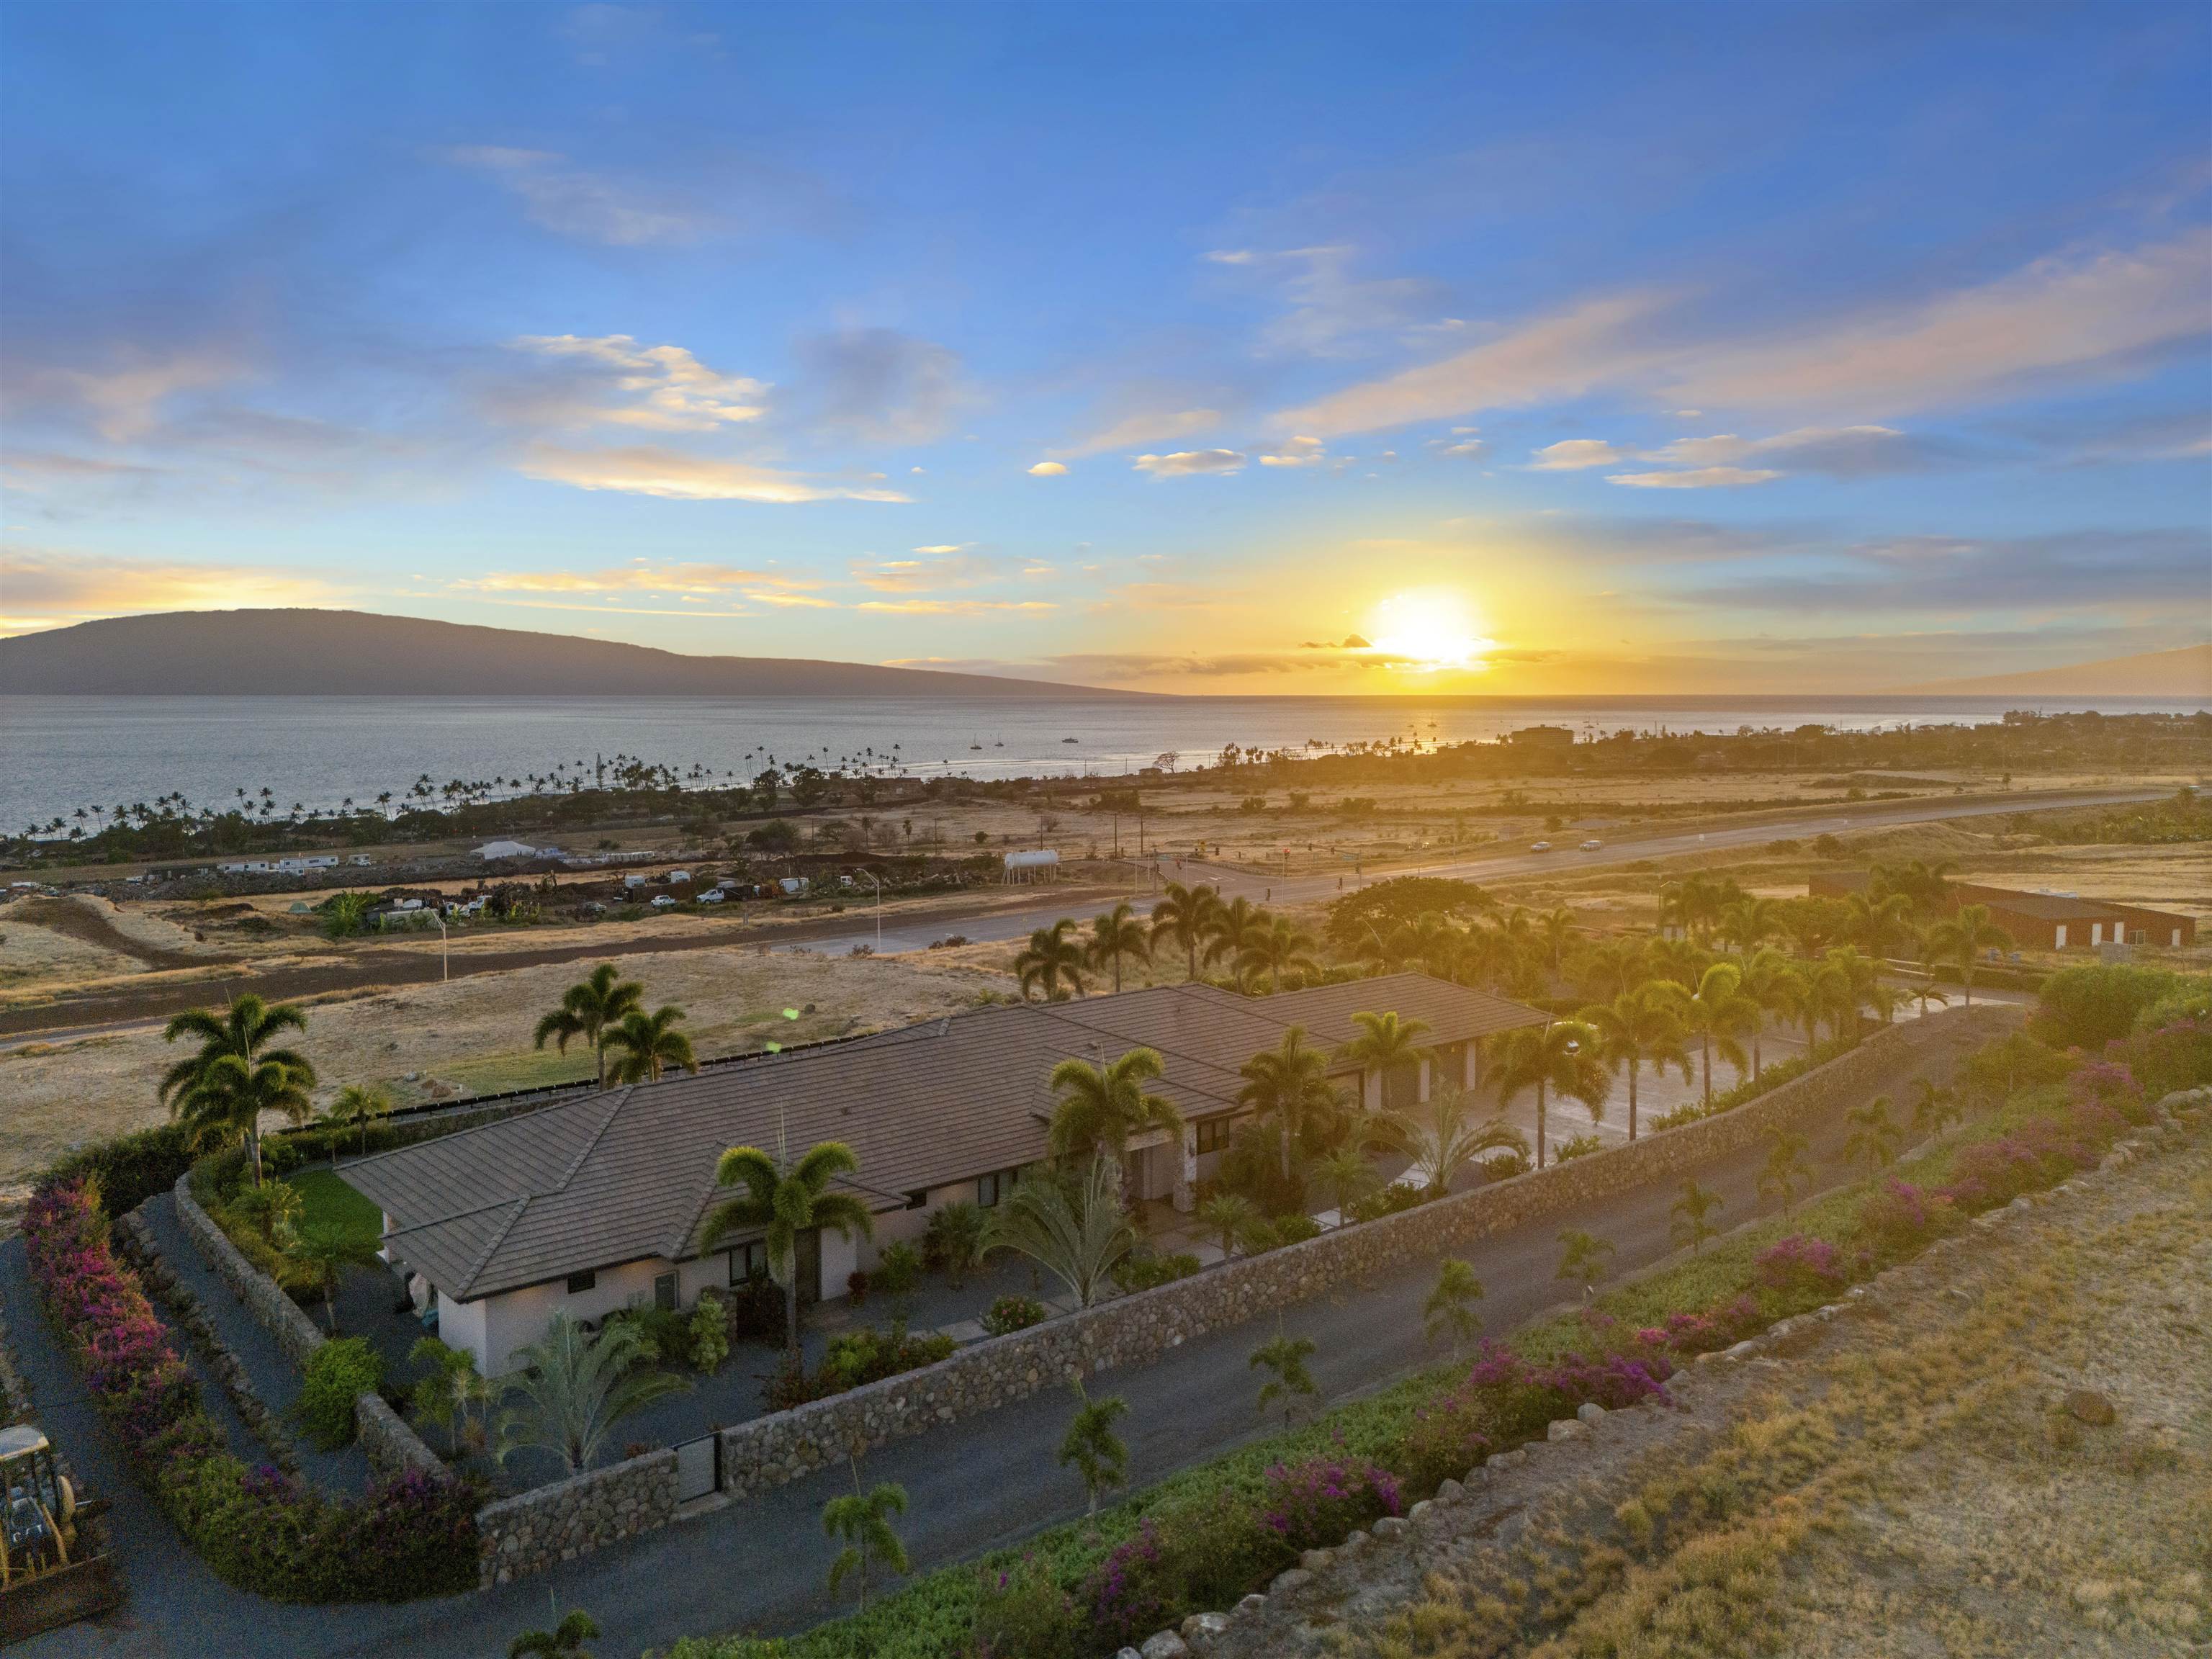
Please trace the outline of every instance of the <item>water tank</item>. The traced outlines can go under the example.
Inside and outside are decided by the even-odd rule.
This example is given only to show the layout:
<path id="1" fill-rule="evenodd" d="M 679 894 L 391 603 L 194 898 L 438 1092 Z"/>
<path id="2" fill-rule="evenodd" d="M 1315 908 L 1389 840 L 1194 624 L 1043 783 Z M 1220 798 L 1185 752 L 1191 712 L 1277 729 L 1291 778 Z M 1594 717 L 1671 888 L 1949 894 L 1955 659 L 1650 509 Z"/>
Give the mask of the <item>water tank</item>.
<path id="1" fill-rule="evenodd" d="M 1006 854 L 1004 859 L 1005 867 L 1009 870 L 1027 869 L 1056 866 L 1059 861 L 1059 854 L 1054 849 L 1026 849 Z"/>

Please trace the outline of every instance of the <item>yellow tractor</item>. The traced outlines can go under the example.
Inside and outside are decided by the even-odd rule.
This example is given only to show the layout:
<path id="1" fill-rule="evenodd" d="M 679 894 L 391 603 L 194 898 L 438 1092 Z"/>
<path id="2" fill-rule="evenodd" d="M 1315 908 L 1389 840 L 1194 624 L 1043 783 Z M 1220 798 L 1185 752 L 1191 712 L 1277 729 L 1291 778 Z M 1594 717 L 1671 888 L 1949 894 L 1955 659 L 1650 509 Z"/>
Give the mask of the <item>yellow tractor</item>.
<path id="1" fill-rule="evenodd" d="M 102 1611 L 121 1601 L 121 1590 L 98 1525 L 99 1504 L 80 1501 L 69 1479 L 59 1472 L 49 1441 L 35 1426 L 21 1424 L 0 1428 L 0 1645 Z"/>

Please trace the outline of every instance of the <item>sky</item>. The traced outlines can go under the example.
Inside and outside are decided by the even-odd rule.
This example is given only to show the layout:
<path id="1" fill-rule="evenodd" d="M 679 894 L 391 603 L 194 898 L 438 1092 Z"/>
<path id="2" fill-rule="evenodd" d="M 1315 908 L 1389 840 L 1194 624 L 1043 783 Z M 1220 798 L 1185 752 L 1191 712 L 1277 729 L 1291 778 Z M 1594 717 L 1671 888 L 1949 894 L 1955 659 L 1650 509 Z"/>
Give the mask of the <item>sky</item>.
<path id="1" fill-rule="evenodd" d="M 2176 647 L 2212 636 L 2212 10 L 2199 5 L 675 6 L 40 4 L 0 9 L 0 635 L 138 611 L 307 604 L 623 640 L 678 651 L 940 665 L 1187 693 L 1858 693 Z"/>

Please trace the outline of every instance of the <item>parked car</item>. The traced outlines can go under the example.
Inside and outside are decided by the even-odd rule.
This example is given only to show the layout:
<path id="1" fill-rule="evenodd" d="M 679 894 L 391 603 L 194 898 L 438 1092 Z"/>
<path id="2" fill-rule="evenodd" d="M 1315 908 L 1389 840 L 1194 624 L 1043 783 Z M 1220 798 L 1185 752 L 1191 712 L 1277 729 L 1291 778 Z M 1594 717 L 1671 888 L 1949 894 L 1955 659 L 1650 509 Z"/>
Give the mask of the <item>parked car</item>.
<path id="1" fill-rule="evenodd" d="M 1603 843 L 1600 839 L 1592 838 L 1584 841 L 1581 845 L 1581 851 L 1592 852 L 1602 849 Z"/>
<path id="2" fill-rule="evenodd" d="M 1547 853 L 1552 850 L 1552 844 L 1547 840 L 1540 840 L 1532 844 L 1529 850 L 1534 853 Z"/>
<path id="3" fill-rule="evenodd" d="M 722 890 L 718 888 L 709 890 L 699 895 L 697 902 L 702 904 L 719 904 L 723 902 L 726 896 Z"/>
<path id="4" fill-rule="evenodd" d="M 649 908 L 659 909 L 673 908 L 678 902 L 672 896 L 664 893 L 654 896 L 649 902 Z"/>

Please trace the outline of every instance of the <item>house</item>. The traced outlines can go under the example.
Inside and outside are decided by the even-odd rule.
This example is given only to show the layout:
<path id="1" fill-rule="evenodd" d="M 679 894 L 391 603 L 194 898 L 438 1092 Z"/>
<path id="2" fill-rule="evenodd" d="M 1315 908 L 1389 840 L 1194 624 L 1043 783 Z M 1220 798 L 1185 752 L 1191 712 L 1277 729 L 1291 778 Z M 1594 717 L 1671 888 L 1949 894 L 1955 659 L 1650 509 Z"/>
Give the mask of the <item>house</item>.
<path id="1" fill-rule="evenodd" d="M 1993 923 L 2005 931 L 2019 948 L 2053 951 L 2090 950 L 2106 945 L 2158 945 L 2178 949 L 2195 945 L 2196 921 L 2187 915 L 2054 891 L 2022 891 L 1954 880 L 1947 885 L 1946 908 L 1953 913 L 1964 905 L 1986 905 Z M 1863 872 L 1812 876 L 1808 889 L 1813 896 L 1839 897 L 1866 890 L 1872 878 Z"/>
<path id="2" fill-rule="evenodd" d="M 1576 732 L 1570 727 L 1540 725 L 1513 731 L 1508 734 L 1508 741 L 1515 746 L 1548 749 L 1563 749 L 1573 747 Z"/>
<path id="3" fill-rule="evenodd" d="M 752 1235 L 703 1243 L 701 1224 L 722 1194 L 712 1184 L 719 1155 L 736 1144 L 797 1151 L 834 1139 L 854 1147 L 860 1170 L 841 1185 L 866 1200 L 877 1217 L 873 1244 L 828 1235 L 802 1240 L 798 1270 L 805 1299 L 842 1297 L 851 1272 L 872 1267 L 884 1244 L 921 1237 L 933 1210 L 957 1200 L 992 1207 L 1048 1149 L 1051 1069 L 1071 1057 L 1103 1064 L 1139 1045 L 1156 1048 L 1165 1062 L 1158 1088 L 1186 1121 L 1179 1140 L 1157 1132 L 1133 1141 L 1127 1169 L 1133 1195 L 1190 1208 L 1197 1184 L 1212 1178 L 1237 1121 L 1240 1065 L 1300 1025 L 1325 1050 L 1355 1036 L 1354 1012 L 1391 1010 L 1427 1022 L 1432 1056 L 1384 1079 L 1340 1066 L 1336 1080 L 1367 1107 L 1417 1101 L 1440 1079 L 1472 1082 L 1474 1044 L 1504 1031 L 1547 1023 L 1543 1013 L 1488 994 L 1410 973 L 1254 998 L 1194 983 L 1055 1003 L 1001 1005 L 801 1051 L 757 1055 L 691 1075 L 611 1090 L 348 1164 L 345 1178 L 383 1210 L 387 1258 L 431 1287 L 443 1340 L 473 1352 L 484 1376 L 501 1375 L 558 1310 L 590 1320 L 629 1305 L 690 1306 L 702 1290 L 739 1283 L 766 1268 L 764 1243 Z"/>

